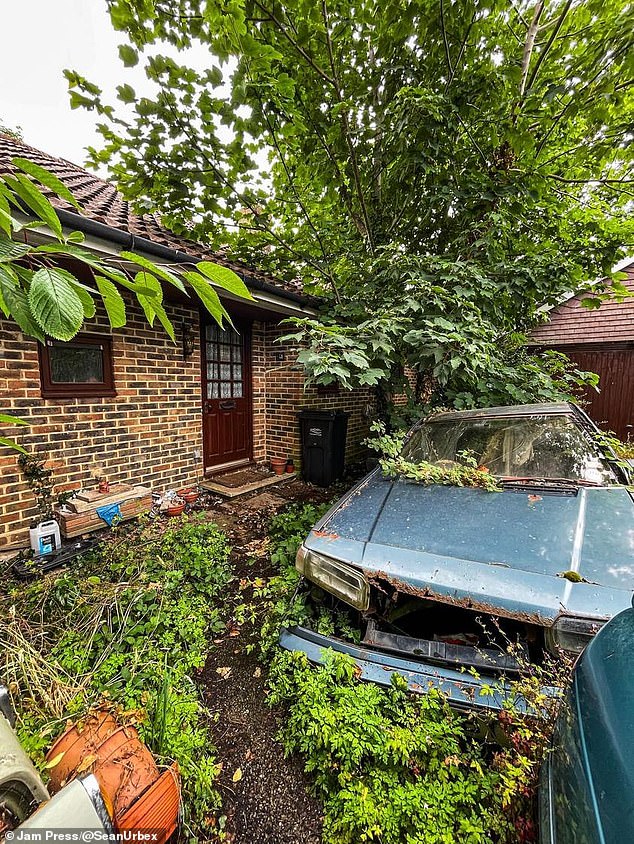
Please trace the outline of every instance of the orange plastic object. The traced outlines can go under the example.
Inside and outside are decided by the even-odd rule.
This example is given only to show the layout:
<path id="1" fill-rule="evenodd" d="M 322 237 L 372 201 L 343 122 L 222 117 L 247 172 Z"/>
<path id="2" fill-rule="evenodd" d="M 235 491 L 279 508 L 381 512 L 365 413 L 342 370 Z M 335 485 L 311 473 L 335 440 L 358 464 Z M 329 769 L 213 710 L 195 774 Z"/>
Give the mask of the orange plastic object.
<path id="1" fill-rule="evenodd" d="M 163 773 L 157 781 L 141 795 L 126 813 L 115 818 L 115 824 L 118 831 L 141 829 L 161 831 L 158 838 L 159 844 L 165 844 L 176 829 L 178 824 L 180 801 L 180 786 L 178 768 L 175 764 Z"/>

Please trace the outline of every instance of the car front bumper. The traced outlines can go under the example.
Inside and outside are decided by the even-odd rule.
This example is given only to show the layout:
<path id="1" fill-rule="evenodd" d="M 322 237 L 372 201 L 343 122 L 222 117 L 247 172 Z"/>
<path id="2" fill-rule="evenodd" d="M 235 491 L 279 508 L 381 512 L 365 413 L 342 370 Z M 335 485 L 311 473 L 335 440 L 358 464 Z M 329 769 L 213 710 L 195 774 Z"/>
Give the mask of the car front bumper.
<path id="1" fill-rule="evenodd" d="M 502 710 L 505 700 L 513 699 L 516 710 L 523 710 L 523 702 L 514 696 L 510 684 L 499 677 L 478 677 L 463 671 L 409 659 L 362 646 L 355 645 L 333 637 L 325 636 L 302 627 L 296 627 L 282 630 L 279 644 L 286 650 L 303 652 L 314 664 L 324 664 L 328 651 L 345 654 L 353 658 L 360 671 L 360 679 L 389 687 L 393 673 L 401 675 L 406 681 L 410 691 L 422 694 L 434 688 L 446 695 L 451 705 L 458 709 L 479 712 Z"/>

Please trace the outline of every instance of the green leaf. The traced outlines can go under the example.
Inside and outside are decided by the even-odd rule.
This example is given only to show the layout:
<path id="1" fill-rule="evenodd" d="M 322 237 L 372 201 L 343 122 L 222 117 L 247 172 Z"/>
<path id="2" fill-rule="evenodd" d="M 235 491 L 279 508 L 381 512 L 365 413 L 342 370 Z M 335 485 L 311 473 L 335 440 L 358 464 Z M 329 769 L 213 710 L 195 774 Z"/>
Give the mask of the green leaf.
<path id="1" fill-rule="evenodd" d="M 19 173 L 15 176 L 5 176 L 5 181 L 9 186 L 23 201 L 34 214 L 51 229 L 60 240 L 63 236 L 62 226 L 57 213 L 50 202 L 32 181 L 26 175 Z"/>
<path id="2" fill-rule="evenodd" d="M 0 228 L 6 233 L 8 237 L 11 237 L 13 226 L 12 224 L 13 218 L 11 214 L 9 203 L 5 196 L 0 192 Z"/>
<path id="3" fill-rule="evenodd" d="M 230 269 L 208 261 L 203 261 L 196 264 L 196 270 L 204 275 L 217 285 L 231 293 L 242 298 L 253 300 L 253 297 L 245 284 L 242 280 L 235 272 Z"/>
<path id="4" fill-rule="evenodd" d="M 4 299 L 10 315 L 25 334 L 34 337 L 44 343 L 44 335 L 34 318 L 30 308 L 27 296 L 24 290 L 17 286 L 5 286 L 0 277 Z"/>
<path id="5" fill-rule="evenodd" d="M 66 185 L 56 176 L 46 169 L 27 159 L 17 157 L 12 160 L 12 163 L 34 178 L 43 185 L 48 188 L 61 198 L 67 201 L 81 213 L 81 209 L 76 199 Z"/>
<path id="6" fill-rule="evenodd" d="M 0 446 L 6 447 L 24 454 L 28 454 L 28 451 L 22 446 L 17 444 L 14 440 L 4 437 L 0 437 Z"/>
<path id="7" fill-rule="evenodd" d="M 97 286 L 105 307 L 109 322 L 112 328 L 118 328 L 126 325 L 126 314 L 124 301 L 119 291 L 114 283 L 107 278 L 100 276 L 95 276 L 95 282 Z"/>
<path id="8" fill-rule="evenodd" d="M 117 86 L 117 92 L 119 100 L 125 104 L 130 104 L 135 102 L 136 96 L 134 89 L 128 84 Z"/>
<path id="9" fill-rule="evenodd" d="M 68 279 L 73 289 L 79 298 L 82 304 L 85 319 L 91 319 L 95 316 L 96 310 L 95 304 L 93 298 L 88 290 L 73 279 Z"/>
<path id="10" fill-rule="evenodd" d="M 57 339 L 64 340 L 70 340 L 75 336 L 83 324 L 84 314 L 84 308 L 81 300 L 64 272 L 56 268 L 41 268 L 34 274 L 28 296 L 29 305 L 34 318 L 45 333 Z"/>
<path id="11" fill-rule="evenodd" d="M 223 319 L 227 319 L 231 324 L 231 321 L 216 292 L 211 286 L 206 278 L 194 272 L 189 271 L 183 274 L 195 291 L 205 307 L 215 320 L 222 327 L 223 323 Z"/>
<path id="12" fill-rule="evenodd" d="M 30 423 L 26 420 L 4 413 L 0 413 L 0 424 L 5 425 L 17 425 L 28 426 Z"/>
<path id="13" fill-rule="evenodd" d="M 125 67 L 132 67 L 138 64 L 139 59 L 137 51 L 129 45 L 125 44 L 118 47 L 119 56 Z"/>
<path id="14" fill-rule="evenodd" d="M 32 251 L 32 247 L 26 244 L 16 242 L 0 235 L 0 263 L 7 263 L 19 259 Z"/>
<path id="15" fill-rule="evenodd" d="M 180 278 L 168 270 L 155 264 L 143 256 L 133 252 L 127 251 L 121 251 L 120 257 L 130 261 L 148 270 L 155 275 L 167 281 L 174 286 L 187 295 L 186 288 Z"/>

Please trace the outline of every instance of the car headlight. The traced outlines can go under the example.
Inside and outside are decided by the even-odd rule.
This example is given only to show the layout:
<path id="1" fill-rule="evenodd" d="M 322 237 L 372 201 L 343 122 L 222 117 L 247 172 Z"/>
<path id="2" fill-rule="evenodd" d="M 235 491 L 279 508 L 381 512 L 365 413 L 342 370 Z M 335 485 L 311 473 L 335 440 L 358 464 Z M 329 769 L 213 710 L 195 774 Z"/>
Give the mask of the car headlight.
<path id="1" fill-rule="evenodd" d="M 546 643 L 550 651 L 554 653 L 559 649 L 579 655 L 602 626 L 606 623 L 606 619 L 601 619 L 560 615 L 551 627 L 546 629 Z"/>
<path id="2" fill-rule="evenodd" d="M 362 573 L 348 565 L 337 560 L 322 555 L 308 549 L 302 545 L 297 552 L 296 567 L 305 577 L 358 610 L 367 610 L 369 606 L 369 585 L 365 577 Z"/>

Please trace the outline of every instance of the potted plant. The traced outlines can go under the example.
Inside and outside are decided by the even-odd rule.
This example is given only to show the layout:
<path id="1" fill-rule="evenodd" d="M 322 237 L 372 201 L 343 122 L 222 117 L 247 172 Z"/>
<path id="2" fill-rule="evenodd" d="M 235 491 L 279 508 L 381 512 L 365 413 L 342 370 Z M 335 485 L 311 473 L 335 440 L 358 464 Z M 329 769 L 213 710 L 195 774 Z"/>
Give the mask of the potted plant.
<path id="1" fill-rule="evenodd" d="M 271 469 L 276 473 L 274 474 L 280 475 L 284 473 L 286 468 L 286 462 L 287 462 L 285 458 L 274 457 L 270 459 Z"/>

